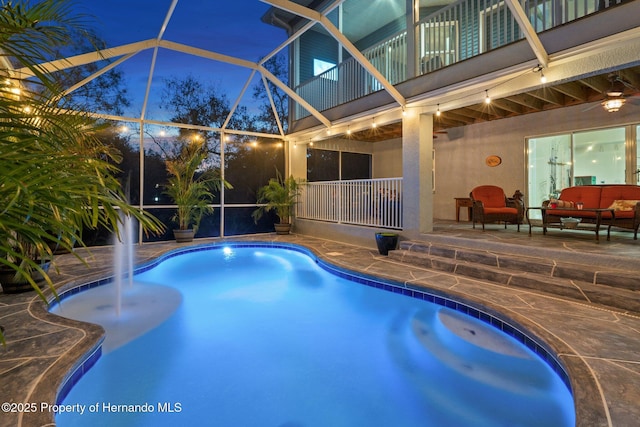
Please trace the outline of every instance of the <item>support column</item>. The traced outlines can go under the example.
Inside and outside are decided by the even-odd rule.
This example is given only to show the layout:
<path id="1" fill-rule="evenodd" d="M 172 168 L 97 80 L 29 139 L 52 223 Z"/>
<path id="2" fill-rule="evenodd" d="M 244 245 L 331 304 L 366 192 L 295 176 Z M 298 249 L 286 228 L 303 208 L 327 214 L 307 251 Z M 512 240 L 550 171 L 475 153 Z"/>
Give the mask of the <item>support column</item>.
<path id="1" fill-rule="evenodd" d="M 289 170 L 287 176 L 292 175 L 296 178 L 305 179 L 307 178 L 307 156 L 306 158 L 307 144 L 297 144 L 294 142 L 289 141 L 288 143 L 289 163 L 288 161 Z"/>
<path id="2" fill-rule="evenodd" d="M 403 162 L 403 236 L 410 239 L 418 238 L 421 233 L 433 231 L 433 115 L 408 111 L 403 120 L 402 152 Z"/>

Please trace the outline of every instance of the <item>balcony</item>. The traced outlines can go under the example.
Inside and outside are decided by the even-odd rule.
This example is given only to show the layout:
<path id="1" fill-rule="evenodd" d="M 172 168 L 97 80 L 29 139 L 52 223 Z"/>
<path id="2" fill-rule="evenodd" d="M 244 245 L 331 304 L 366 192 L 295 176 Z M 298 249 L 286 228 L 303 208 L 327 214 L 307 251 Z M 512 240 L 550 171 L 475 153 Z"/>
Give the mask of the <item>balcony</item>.
<path id="1" fill-rule="evenodd" d="M 362 51 L 363 56 L 383 75 L 390 84 L 396 85 L 412 78 L 428 74 L 443 68 L 481 55 L 524 39 L 524 32 L 504 0 L 460 0 L 440 9 L 417 22 L 411 34 L 416 34 L 416 40 L 409 40 L 408 31 L 401 31 Z M 354 58 L 350 58 L 293 88 L 297 93 L 318 111 L 323 111 L 358 99 L 383 89 L 383 85 L 377 80 Z M 527 0 L 522 3 L 522 10 L 537 34 L 563 25 L 623 2 L 623 0 Z M 302 106 L 293 103 L 293 120 L 299 120 L 311 115 Z M 415 64 L 415 70 L 411 69 L 410 64 Z M 415 45 L 415 54 L 410 52 Z"/>

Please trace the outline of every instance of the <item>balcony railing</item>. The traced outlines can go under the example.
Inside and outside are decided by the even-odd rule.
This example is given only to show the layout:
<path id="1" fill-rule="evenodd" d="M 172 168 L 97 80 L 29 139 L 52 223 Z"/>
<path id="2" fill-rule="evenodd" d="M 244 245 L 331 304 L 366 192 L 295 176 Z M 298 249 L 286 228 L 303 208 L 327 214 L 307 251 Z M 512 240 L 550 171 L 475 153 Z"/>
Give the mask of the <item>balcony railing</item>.
<path id="1" fill-rule="evenodd" d="M 459 0 L 425 17 L 416 24 L 416 35 L 417 67 L 416 74 L 421 75 L 481 54 L 521 39 L 525 36 L 504 0 Z M 362 97 L 382 89 L 382 85 L 374 78 L 353 58 L 349 58 L 331 69 L 301 84 L 294 90 L 320 112 Z M 599 3 L 605 8 L 622 2 L 624 0 L 523 0 L 521 4 L 534 29 L 539 32 L 553 28 L 598 11 Z M 411 76 L 407 69 L 408 47 L 407 32 L 402 31 L 361 52 L 391 84 L 401 83 Z M 305 109 L 295 103 L 293 120 L 297 120 L 310 115 Z"/>
<path id="2" fill-rule="evenodd" d="M 338 223 L 394 229 L 402 229 L 402 178 L 387 178 L 383 179 L 336 181 L 315 182 L 305 183 L 302 187 L 302 191 L 297 208 L 296 215 L 299 218 Z"/>

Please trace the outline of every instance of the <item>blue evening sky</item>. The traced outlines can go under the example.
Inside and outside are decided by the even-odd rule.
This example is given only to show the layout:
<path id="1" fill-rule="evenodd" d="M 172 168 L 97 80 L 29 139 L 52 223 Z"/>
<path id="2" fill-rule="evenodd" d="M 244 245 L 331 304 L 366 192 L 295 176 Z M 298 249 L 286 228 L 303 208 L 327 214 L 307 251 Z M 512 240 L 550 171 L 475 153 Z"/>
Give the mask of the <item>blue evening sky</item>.
<path id="1" fill-rule="evenodd" d="M 286 38 L 285 30 L 262 23 L 261 17 L 270 6 L 257 0 L 179 0 L 164 34 L 163 39 L 255 62 L 280 45 Z M 172 0 L 76 0 L 76 10 L 87 16 L 90 24 L 107 43 L 109 48 L 150 39 L 154 39 L 158 36 Z M 162 114 L 154 107 L 163 78 L 191 75 L 202 81 L 212 85 L 228 95 L 229 101 L 233 103 L 250 75 L 249 69 L 160 49 L 154 73 L 152 93 L 147 118 L 153 119 L 153 113 Z M 139 114 L 151 64 L 152 50 L 145 50 L 117 67 L 124 71 L 127 86 L 136 103 L 127 114 L 135 117 Z M 251 106 L 251 92 L 249 88 L 242 99 L 241 105 Z M 255 76 L 251 86 L 258 82 L 259 75 Z"/>

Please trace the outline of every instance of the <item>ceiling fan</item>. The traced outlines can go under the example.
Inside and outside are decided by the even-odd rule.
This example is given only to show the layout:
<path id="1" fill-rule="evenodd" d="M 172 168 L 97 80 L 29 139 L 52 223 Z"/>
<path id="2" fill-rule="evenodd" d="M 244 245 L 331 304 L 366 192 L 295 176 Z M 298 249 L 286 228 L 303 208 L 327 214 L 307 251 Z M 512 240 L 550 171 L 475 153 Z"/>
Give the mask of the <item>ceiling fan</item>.
<path id="1" fill-rule="evenodd" d="M 605 98 L 600 104 L 607 112 L 616 112 L 625 104 L 628 99 L 633 103 L 636 104 L 640 103 L 640 97 L 637 101 L 634 99 L 638 97 L 639 90 L 616 73 L 612 73 L 607 76 L 610 82 L 610 87 L 605 93 Z M 625 95 L 625 91 L 627 88 L 633 90 L 637 95 Z M 596 106 L 590 107 L 592 108 L 597 107 Z"/>

